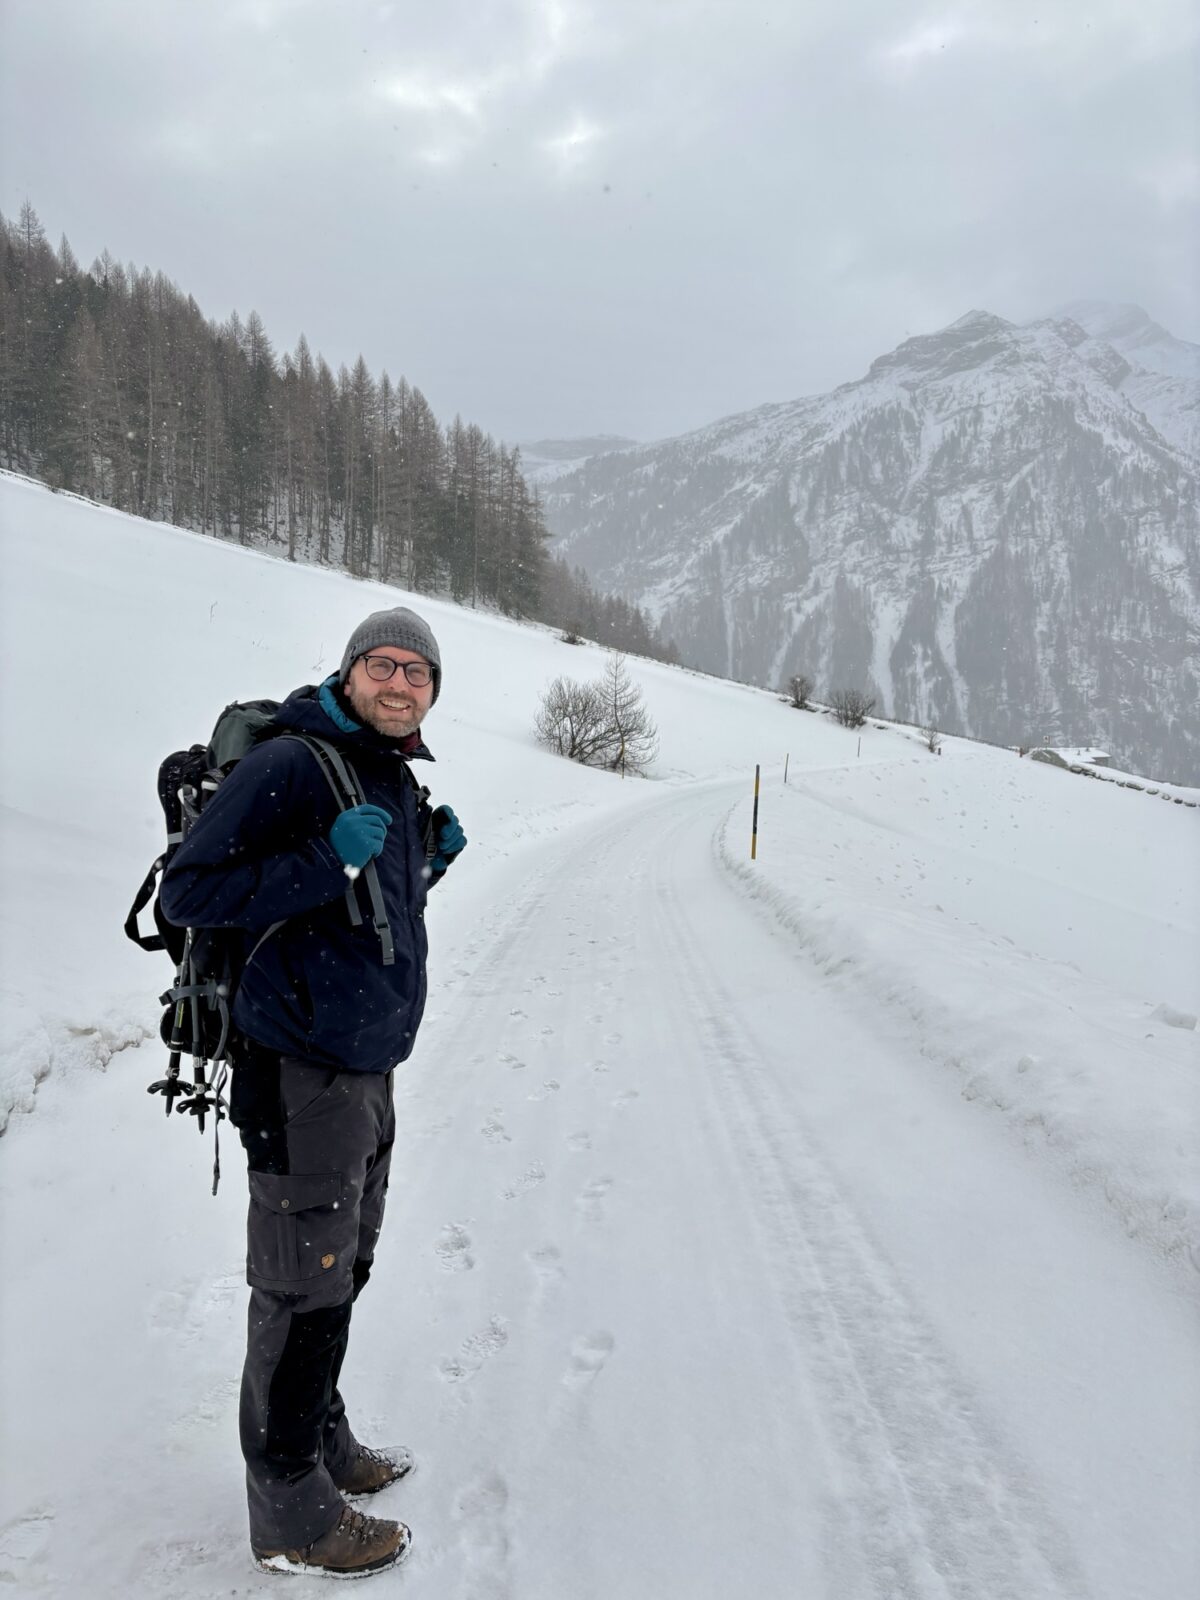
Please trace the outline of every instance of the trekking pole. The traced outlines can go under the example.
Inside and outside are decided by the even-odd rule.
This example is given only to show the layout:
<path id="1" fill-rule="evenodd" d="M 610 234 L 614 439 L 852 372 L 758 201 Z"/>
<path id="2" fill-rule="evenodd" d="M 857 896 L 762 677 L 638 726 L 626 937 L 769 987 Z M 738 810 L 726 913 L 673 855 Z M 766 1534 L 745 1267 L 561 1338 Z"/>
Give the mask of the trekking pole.
<path id="1" fill-rule="evenodd" d="M 180 1082 L 180 1068 L 184 1043 L 182 1032 L 184 999 L 180 996 L 173 1007 L 171 1032 L 167 1041 L 169 1053 L 166 1077 L 149 1085 L 147 1091 L 151 1094 L 162 1094 L 166 1100 L 165 1109 L 168 1118 L 173 1110 L 175 1100 L 186 1093 L 186 1086 Z M 182 988 L 191 965 L 192 929 L 187 929 L 184 946 L 176 976 L 175 992 Z M 160 998 L 164 1005 L 172 999 L 172 991 L 168 991 Z"/>
<path id="2" fill-rule="evenodd" d="M 208 1085 L 204 1074 L 203 1033 L 197 977 L 194 961 L 189 968 L 193 1079 L 191 1100 L 181 1103 L 180 1110 L 189 1112 L 197 1117 L 199 1131 L 203 1136 L 205 1121 L 205 1098 Z"/>
<path id="3" fill-rule="evenodd" d="M 790 759 L 790 753 L 785 754 L 785 766 L 783 780 L 784 785 L 786 785 L 788 780 L 788 767 Z"/>
<path id="4" fill-rule="evenodd" d="M 165 1111 L 168 1117 L 172 1111 L 174 1098 L 185 1093 L 185 1088 L 179 1081 L 181 1055 L 179 1051 L 169 1053 L 167 1075 L 164 1079 L 158 1080 L 147 1087 L 147 1092 L 151 1094 L 162 1094 L 166 1099 Z"/>
<path id="5" fill-rule="evenodd" d="M 760 779 L 760 766 L 756 763 L 755 777 L 751 848 L 751 860 L 756 860 Z"/>

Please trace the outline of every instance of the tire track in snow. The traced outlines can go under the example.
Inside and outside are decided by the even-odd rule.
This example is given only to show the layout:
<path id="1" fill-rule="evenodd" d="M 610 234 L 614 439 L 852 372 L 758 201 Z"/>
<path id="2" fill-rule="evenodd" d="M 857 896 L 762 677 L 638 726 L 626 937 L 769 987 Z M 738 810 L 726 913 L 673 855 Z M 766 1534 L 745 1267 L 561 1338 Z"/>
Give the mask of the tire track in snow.
<path id="1" fill-rule="evenodd" d="M 719 1065 L 729 1123 L 778 1271 L 776 1284 L 803 1362 L 812 1371 L 833 1447 L 844 1461 L 843 1481 L 834 1490 L 825 1554 L 832 1594 L 911 1600 L 1028 1600 L 1032 1596 L 1082 1600 L 1088 1591 L 1066 1538 L 1040 1507 L 1038 1492 L 981 1411 L 980 1405 L 839 1186 L 807 1129 L 772 1086 L 749 1039 L 727 1021 L 739 1010 L 668 876 L 656 884 L 661 948 L 677 948 L 677 972 L 710 1062 Z"/>
<path id="2" fill-rule="evenodd" d="M 523 1482 L 503 1419 L 534 1406 L 551 1432 L 583 1439 L 592 1407 L 605 1405 L 615 1373 L 601 1376 L 613 1348 L 644 1360 L 606 1310 L 566 1326 L 557 1304 L 569 1282 L 574 1249 L 558 1230 L 574 1211 L 577 1244 L 605 1234 L 613 1182 L 601 1164 L 582 1170 L 568 1140 L 607 1106 L 610 1138 L 638 1093 L 591 1077 L 589 1050 L 603 1043 L 616 1066 L 640 1038 L 625 1046 L 613 1025 L 619 1013 L 595 1002 L 605 985 L 635 1024 L 650 1004 L 665 1013 L 675 1034 L 671 1050 L 697 1084 L 707 1079 L 700 1134 L 724 1180 L 737 1183 L 747 1225 L 758 1228 L 764 1315 L 794 1358 L 749 1386 L 761 1398 L 787 1373 L 818 1413 L 812 1455 L 826 1462 L 827 1492 L 792 1502 L 781 1480 L 777 1513 L 802 1516 L 796 1532 L 821 1555 L 827 1596 L 853 1600 L 1085 1600 L 1088 1592 L 1066 1539 L 1040 1507 L 1038 1494 L 839 1185 L 811 1134 L 728 1018 L 740 1016 L 721 962 L 731 940 L 768 937 L 749 907 L 718 925 L 699 919 L 691 888 L 712 888 L 712 793 L 655 806 L 653 827 L 632 837 L 624 820 L 595 829 L 556 855 L 555 871 L 532 881 L 488 941 L 480 941 L 478 966 L 458 998 L 469 1010 L 441 1032 L 439 1058 L 497 1062 L 485 1105 L 512 1140 L 481 1140 L 478 1101 L 469 1122 L 474 1148 L 495 1150 L 509 1183 L 523 1160 L 538 1158 L 547 1179 L 487 1217 L 487 1257 L 498 1284 L 507 1281 L 499 1262 L 517 1252 L 530 1300 L 512 1320 L 504 1386 L 486 1386 L 486 1429 L 516 1497 Z M 529 1122 L 537 1098 L 503 1054 L 543 1065 L 535 1029 L 547 1018 L 570 1043 L 558 1120 Z M 604 894 L 615 882 L 623 885 L 617 913 L 638 926 L 637 947 L 659 952 L 652 967 L 625 982 L 622 952 L 600 938 L 610 913 Z M 547 979 L 567 995 L 561 1009 L 514 1017 L 513 998 Z M 482 1362 L 468 1339 L 442 1375 L 462 1397 Z M 675 1067 L 655 1084 L 658 1101 L 684 1086 Z M 615 1150 L 612 1167 L 624 1192 L 624 1169 Z M 680 1176 L 704 1170 L 692 1156 Z M 805 1022 L 804 1000 L 796 996 L 797 1023 Z M 790 1417 L 805 1412 L 779 1397 Z"/>

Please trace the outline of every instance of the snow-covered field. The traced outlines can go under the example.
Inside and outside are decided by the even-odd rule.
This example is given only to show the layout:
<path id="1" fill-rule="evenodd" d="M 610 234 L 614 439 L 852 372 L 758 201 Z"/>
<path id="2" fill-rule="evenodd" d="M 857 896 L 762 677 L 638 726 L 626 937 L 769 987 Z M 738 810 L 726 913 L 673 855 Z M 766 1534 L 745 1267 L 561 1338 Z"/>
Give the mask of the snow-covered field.
<path id="1" fill-rule="evenodd" d="M 416 1054 L 397 1079 L 400 1130 L 388 1221 L 372 1286 L 359 1305 L 344 1386 L 363 1437 L 411 1443 L 421 1470 L 378 1508 L 412 1523 L 415 1550 L 371 1592 L 542 1600 L 918 1597 L 922 1600 L 1184 1600 L 1200 1587 L 1200 1369 L 1195 1344 L 1200 1235 L 1197 1127 L 1200 1104 L 1200 812 L 951 738 L 935 758 L 904 728 L 847 732 L 763 693 L 650 663 L 630 662 L 663 738 L 652 781 L 624 781 L 559 762 L 532 742 L 532 713 L 551 676 L 598 674 L 603 657 L 530 627 L 416 598 L 443 645 L 446 688 L 427 725 L 437 796 L 461 814 L 472 843 L 431 902 L 431 1003 Z M 4 1257 L 0 1581 L 31 1597 L 202 1597 L 276 1592 L 248 1562 L 235 1423 L 243 1313 L 240 1150 L 227 1133 L 219 1198 L 208 1198 L 212 1147 L 143 1092 L 163 1066 L 154 999 L 170 973 L 125 941 L 120 924 L 162 834 L 154 777 L 163 753 L 203 737 L 227 700 L 285 693 L 332 670 L 353 624 L 396 592 L 277 562 L 0 478 L 4 557 L 2 1109 L 15 1108 L 0 1148 Z M 754 763 L 764 767 L 757 861 L 748 860 Z"/>

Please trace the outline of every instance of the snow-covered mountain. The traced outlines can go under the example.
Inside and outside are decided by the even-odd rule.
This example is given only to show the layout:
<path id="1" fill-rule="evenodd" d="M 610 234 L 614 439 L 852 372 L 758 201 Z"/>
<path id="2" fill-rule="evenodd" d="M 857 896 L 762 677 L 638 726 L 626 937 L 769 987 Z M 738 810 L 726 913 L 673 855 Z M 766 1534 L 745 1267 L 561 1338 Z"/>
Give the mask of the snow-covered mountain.
<path id="1" fill-rule="evenodd" d="M 1058 309 L 1054 316 L 1076 322 L 1088 337 L 1077 349 L 1093 364 L 1111 370 L 1113 386 L 1145 414 L 1164 438 L 1194 456 L 1200 456 L 1200 346 L 1175 338 L 1137 306 L 1080 300 Z M 1123 373 L 1113 365 L 1105 347 L 1118 354 L 1125 366 Z"/>
<path id="2" fill-rule="evenodd" d="M 544 485 L 576 469 L 590 458 L 626 449 L 636 445 L 636 441 L 617 435 L 604 434 L 588 437 L 561 439 L 543 439 L 520 444 L 521 468 L 527 482 Z"/>
<path id="3" fill-rule="evenodd" d="M 1136 308 L 1087 304 L 1023 327 L 975 310 L 943 330 L 908 340 L 873 364 L 867 376 L 826 395 L 760 407 L 672 440 L 600 456 L 544 485 L 557 552 L 584 567 L 598 587 L 619 592 L 665 622 L 685 660 L 716 673 L 772 687 L 803 671 L 819 693 L 840 687 L 866 687 L 889 715 L 1006 743 L 1084 743 L 1108 747 L 1125 763 L 1184 781 L 1200 775 L 1200 459 L 1195 452 L 1200 349 L 1173 338 Z"/>

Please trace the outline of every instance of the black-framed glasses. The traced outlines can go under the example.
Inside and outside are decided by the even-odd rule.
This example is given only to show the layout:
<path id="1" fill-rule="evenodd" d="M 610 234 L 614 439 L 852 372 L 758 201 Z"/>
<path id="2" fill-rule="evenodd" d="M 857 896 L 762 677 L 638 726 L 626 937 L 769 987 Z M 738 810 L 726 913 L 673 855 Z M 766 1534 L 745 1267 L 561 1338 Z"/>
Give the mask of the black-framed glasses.
<path id="1" fill-rule="evenodd" d="M 373 681 L 382 682 L 390 680 L 397 670 L 401 670 L 409 684 L 414 687 L 425 687 L 432 681 L 433 669 L 430 664 L 424 661 L 398 662 L 386 656 L 366 654 L 361 657 L 367 674 Z"/>

